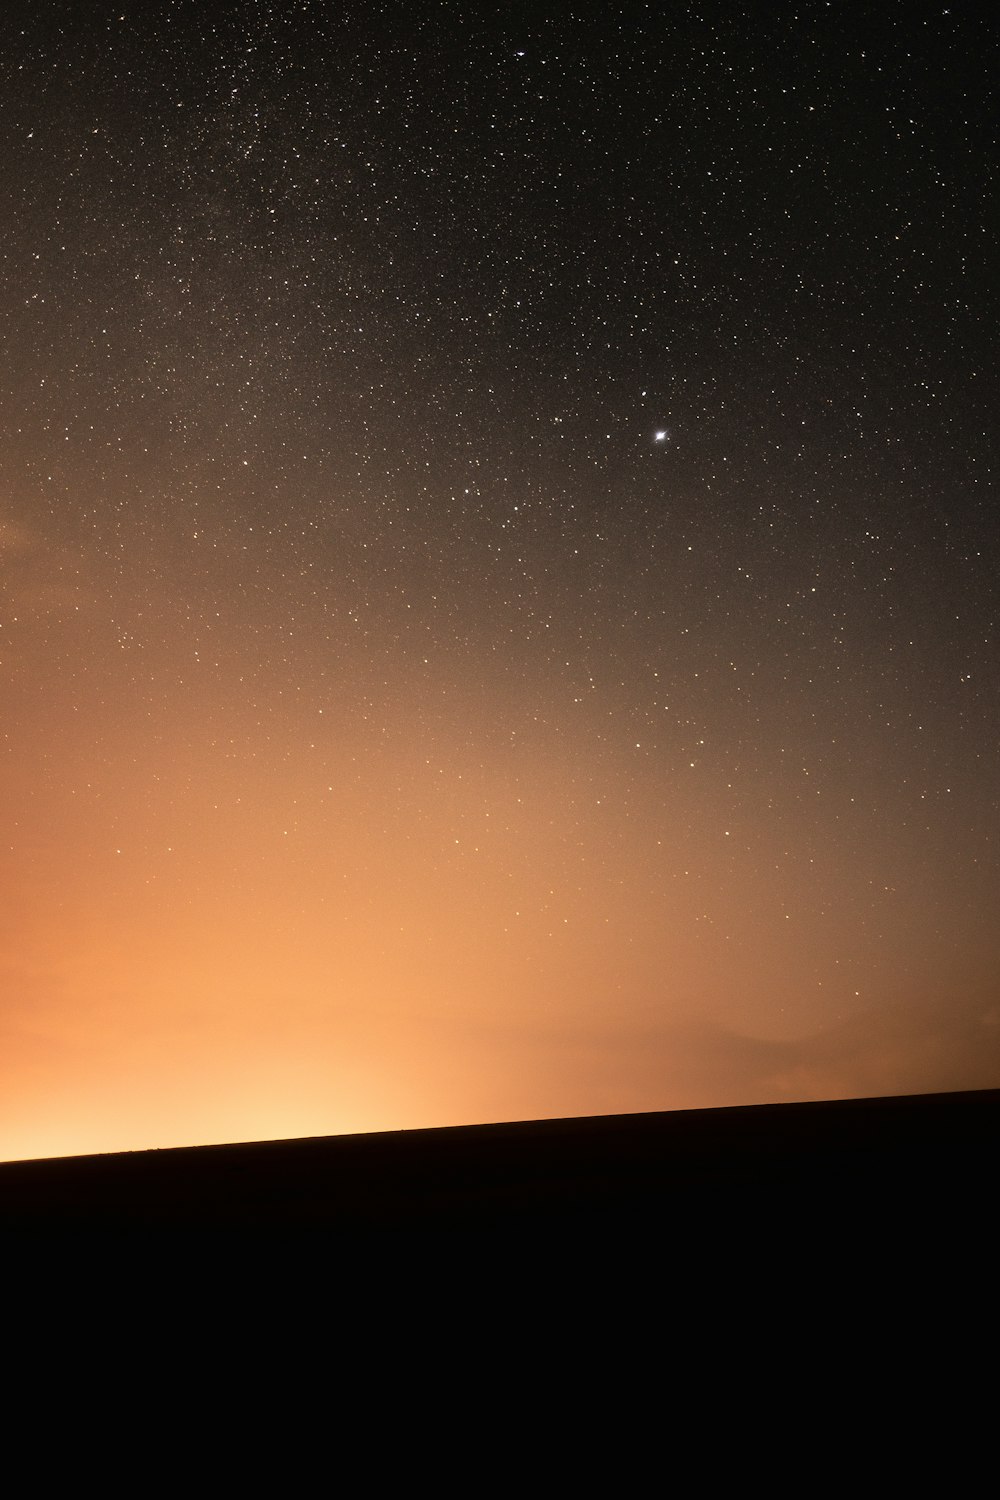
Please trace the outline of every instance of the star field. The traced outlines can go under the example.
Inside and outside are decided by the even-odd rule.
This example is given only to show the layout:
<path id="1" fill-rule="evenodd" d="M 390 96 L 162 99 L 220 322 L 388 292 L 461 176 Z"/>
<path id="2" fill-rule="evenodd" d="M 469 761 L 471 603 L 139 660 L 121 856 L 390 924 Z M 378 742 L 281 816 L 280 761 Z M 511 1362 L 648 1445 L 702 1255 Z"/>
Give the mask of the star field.
<path id="1" fill-rule="evenodd" d="M 999 1084 L 995 444 L 996 228 L 989 205 L 994 38 L 972 9 L 727 8 L 367 6 L 157 3 L 97 12 L 49 1 L 7 7 L 1 65 L 0 298 L 0 890 L 1 1155 L 6 1157 L 502 1119 Z"/>

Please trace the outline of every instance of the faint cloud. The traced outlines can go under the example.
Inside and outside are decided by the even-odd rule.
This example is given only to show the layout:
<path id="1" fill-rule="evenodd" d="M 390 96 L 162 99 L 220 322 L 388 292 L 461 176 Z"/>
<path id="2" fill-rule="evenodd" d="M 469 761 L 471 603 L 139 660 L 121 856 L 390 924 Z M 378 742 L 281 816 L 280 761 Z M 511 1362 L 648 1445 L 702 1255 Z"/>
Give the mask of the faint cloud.
<path id="1" fill-rule="evenodd" d="M 997 1006 L 976 999 L 964 998 L 957 1000 L 919 1001 L 858 1015 L 824 1033 L 790 1045 L 786 1062 L 771 1074 L 779 1098 L 836 1098 L 1000 1087 L 1000 1028 L 996 1026 Z"/>
<path id="2" fill-rule="evenodd" d="M 1000 1087 L 1000 1008 L 993 998 L 941 998 L 869 1010 L 805 1037 L 791 1040 L 768 1040 L 695 1019 L 639 1031 L 598 1030 L 522 1037 L 521 1070 L 531 1058 L 539 1073 L 530 1114 L 630 1112 L 914 1094 Z"/>
<path id="3" fill-rule="evenodd" d="M 0 516 L 0 557 L 30 549 L 34 540 L 29 530 L 22 525 Z"/>
<path id="4" fill-rule="evenodd" d="M 639 1039 L 631 1065 L 637 1067 L 646 1048 L 654 1072 L 658 1065 L 665 1090 L 693 1105 L 848 1098 L 1000 1087 L 1000 1030 L 997 1004 L 990 999 L 968 997 L 921 999 L 859 1013 L 809 1036 L 789 1041 L 763 1040 L 718 1027 L 693 1023 Z"/>
<path id="5" fill-rule="evenodd" d="M 61 543 L 54 543 L 21 522 L 0 516 L 0 578 L 6 605 L 15 615 L 68 617 L 94 602 L 97 596 L 85 577 L 85 566 L 81 556 Z"/>

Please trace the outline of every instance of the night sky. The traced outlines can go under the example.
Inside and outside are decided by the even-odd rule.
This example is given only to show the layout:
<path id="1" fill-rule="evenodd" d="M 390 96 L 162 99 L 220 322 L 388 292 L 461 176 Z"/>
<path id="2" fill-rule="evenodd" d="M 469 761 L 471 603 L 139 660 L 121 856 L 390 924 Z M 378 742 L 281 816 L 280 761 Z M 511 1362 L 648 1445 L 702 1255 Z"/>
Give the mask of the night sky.
<path id="1" fill-rule="evenodd" d="M 987 101 L 999 58 L 980 6 L 663 5 L 81 4 L 14 1 L 3 8 L 0 89 L 0 1156 L 14 1157 L 497 1120 L 1000 1085 L 996 433 L 996 156 Z"/>

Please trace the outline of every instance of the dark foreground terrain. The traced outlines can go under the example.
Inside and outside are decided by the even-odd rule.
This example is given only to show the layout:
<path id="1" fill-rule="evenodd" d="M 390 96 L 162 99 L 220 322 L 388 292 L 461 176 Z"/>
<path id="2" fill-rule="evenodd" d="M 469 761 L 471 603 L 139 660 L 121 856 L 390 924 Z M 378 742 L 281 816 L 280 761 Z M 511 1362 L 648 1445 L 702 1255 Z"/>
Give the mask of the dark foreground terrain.
<path id="1" fill-rule="evenodd" d="M 803 1247 L 829 1230 L 849 1244 L 891 1227 L 905 1244 L 923 1236 L 977 1236 L 991 1219 L 1000 1143 L 1000 1090 L 964 1093 L 582 1118 L 156 1151 L 0 1164 L 0 1230 L 318 1230 L 345 1238 L 379 1232 L 430 1233 L 482 1230 L 532 1236 L 549 1231 L 654 1235 L 665 1244 L 703 1231 L 748 1241 L 781 1225 Z"/>

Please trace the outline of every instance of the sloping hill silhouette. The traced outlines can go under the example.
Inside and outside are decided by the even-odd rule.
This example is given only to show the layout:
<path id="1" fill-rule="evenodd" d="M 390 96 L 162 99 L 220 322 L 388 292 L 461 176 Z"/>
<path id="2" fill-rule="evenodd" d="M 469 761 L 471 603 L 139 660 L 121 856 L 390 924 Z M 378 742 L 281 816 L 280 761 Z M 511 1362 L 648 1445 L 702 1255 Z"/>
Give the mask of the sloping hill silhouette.
<path id="1" fill-rule="evenodd" d="M 1000 1089 L 961 1093 L 565 1119 L 141 1152 L 0 1164 L 0 1230 L 160 1230 L 174 1229 L 323 1230 L 339 1236 L 476 1231 L 527 1233 L 712 1234 L 726 1226 L 789 1225 L 798 1233 L 828 1225 L 861 1224 L 919 1234 L 923 1225 L 973 1226 L 985 1216 L 1000 1143 Z"/>

